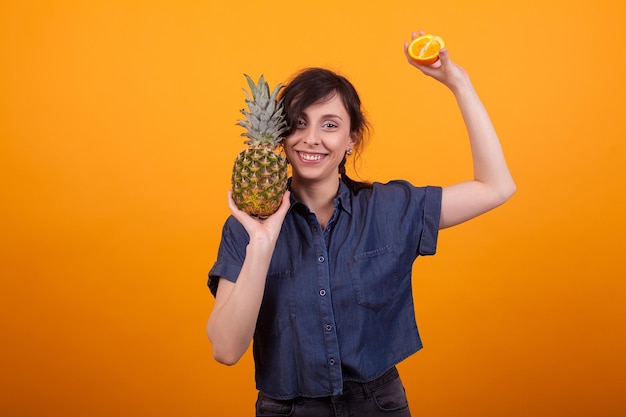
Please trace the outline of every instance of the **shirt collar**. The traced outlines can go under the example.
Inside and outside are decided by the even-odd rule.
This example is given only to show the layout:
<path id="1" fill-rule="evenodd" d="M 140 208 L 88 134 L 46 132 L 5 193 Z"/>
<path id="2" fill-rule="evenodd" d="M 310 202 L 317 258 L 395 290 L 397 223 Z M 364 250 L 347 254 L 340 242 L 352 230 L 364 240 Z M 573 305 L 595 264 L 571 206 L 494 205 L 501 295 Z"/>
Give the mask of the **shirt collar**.
<path id="1" fill-rule="evenodd" d="M 352 193 L 348 187 L 340 177 L 339 184 L 339 188 L 336 200 L 339 204 L 340 209 L 341 208 L 349 214 L 352 214 Z"/>
<path id="2" fill-rule="evenodd" d="M 340 177 L 339 182 L 339 187 L 337 195 L 334 200 L 335 206 L 339 205 L 338 206 L 349 214 L 352 214 L 352 193 L 348 187 Z M 292 193 L 290 197 L 290 210 L 294 209 L 294 207 L 298 205 L 302 205 L 302 203 L 298 201 Z M 291 183 L 292 178 L 290 177 L 287 183 L 287 189 L 290 189 Z"/>

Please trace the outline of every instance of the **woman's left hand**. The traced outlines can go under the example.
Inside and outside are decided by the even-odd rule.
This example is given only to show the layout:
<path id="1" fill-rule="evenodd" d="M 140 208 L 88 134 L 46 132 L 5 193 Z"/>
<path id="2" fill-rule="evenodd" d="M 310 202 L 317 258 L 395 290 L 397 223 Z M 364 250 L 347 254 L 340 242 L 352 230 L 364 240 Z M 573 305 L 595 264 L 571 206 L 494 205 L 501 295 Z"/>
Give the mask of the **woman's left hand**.
<path id="1" fill-rule="evenodd" d="M 439 59 L 434 63 L 430 65 L 420 65 L 411 58 L 408 52 L 408 48 L 410 41 L 404 41 L 404 52 L 408 62 L 413 66 L 417 68 L 423 73 L 439 81 L 451 89 L 460 86 L 469 81 L 469 76 L 465 70 L 457 64 L 453 62 L 450 58 L 448 50 L 444 47 L 439 52 Z M 414 39 L 425 34 L 425 33 L 422 29 L 418 32 L 412 32 L 412 39 Z"/>

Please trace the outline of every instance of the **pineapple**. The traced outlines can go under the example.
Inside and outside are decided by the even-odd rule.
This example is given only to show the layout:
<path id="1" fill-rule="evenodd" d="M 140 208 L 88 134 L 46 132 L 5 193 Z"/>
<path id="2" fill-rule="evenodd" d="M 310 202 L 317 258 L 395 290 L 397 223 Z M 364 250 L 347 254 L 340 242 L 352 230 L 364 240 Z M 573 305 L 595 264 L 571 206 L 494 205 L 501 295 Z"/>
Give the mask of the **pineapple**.
<path id="1" fill-rule="evenodd" d="M 233 198 L 238 208 L 253 216 L 264 218 L 274 213 L 280 205 L 282 197 L 286 189 L 288 173 L 288 164 L 286 158 L 276 150 L 281 143 L 287 126 L 284 116 L 282 102 L 277 101 L 277 96 L 282 86 L 278 84 L 270 95 L 270 87 L 261 74 L 257 86 L 248 75 L 244 74 L 250 88 L 251 95 L 244 89 L 248 111 L 242 108 L 241 113 L 245 116 L 245 120 L 238 120 L 237 125 L 244 127 L 247 131 L 241 135 L 248 138 L 245 142 L 249 147 L 237 155 L 232 172 L 232 184 Z"/>

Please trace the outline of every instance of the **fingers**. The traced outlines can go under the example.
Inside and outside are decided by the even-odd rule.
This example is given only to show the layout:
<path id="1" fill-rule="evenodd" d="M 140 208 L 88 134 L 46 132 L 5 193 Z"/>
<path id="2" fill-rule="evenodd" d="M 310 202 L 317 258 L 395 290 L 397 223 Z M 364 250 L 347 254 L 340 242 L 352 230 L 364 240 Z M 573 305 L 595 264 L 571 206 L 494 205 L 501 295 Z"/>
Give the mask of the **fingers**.
<path id="1" fill-rule="evenodd" d="M 428 65 L 421 65 L 414 61 L 409 55 L 408 48 L 410 41 L 404 41 L 404 53 L 409 63 L 427 75 L 439 79 L 444 77 L 444 73 L 453 66 L 450 59 L 447 49 L 443 48 L 439 51 L 439 59 L 432 64 Z M 420 29 L 416 32 L 412 32 L 411 35 L 412 40 L 425 34 L 425 31 Z"/>
<path id="2" fill-rule="evenodd" d="M 425 34 L 425 31 L 420 29 L 418 32 L 412 32 L 412 38 L 410 39 L 414 39 Z"/>
<path id="3" fill-rule="evenodd" d="M 445 47 L 439 50 L 439 61 L 443 67 L 447 67 L 450 63 L 450 59 L 448 51 Z"/>
<path id="4" fill-rule="evenodd" d="M 231 213 L 240 223 L 244 222 L 246 217 L 249 217 L 248 214 L 239 209 L 236 204 L 233 198 L 233 194 L 232 190 L 228 190 L 228 206 Z"/>
<path id="5" fill-rule="evenodd" d="M 411 41 L 405 41 L 404 42 L 404 52 L 407 59 L 410 64 L 423 71 L 424 71 L 424 68 L 437 68 L 441 65 L 438 61 L 431 65 L 425 66 L 426 65 L 421 65 L 414 61 L 410 56 L 408 50 L 409 45 Z M 423 35 L 427 32 L 421 29 L 416 32 L 415 31 L 411 33 L 411 40 L 413 40 Z"/>
<path id="6" fill-rule="evenodd" d="M 233 194 L 232 190 L 228 190 L 227 197 L 228 195 L 228 206 L 232 214 L 240 223 L 244 224 L 262 223 L 275 221 L 275 218 L 281 224 L 290 207 L 290 191 L 287 190 L 282 197 L 281 204 L 276 212 L 268 217 L 262 219 L 253 217 L 238 208 L 233 198 Z"/>
<path id="7" fill-rule="evenodd" d="M 235 211 L 238 211 L 238 209 L 233 199 L 233 194 L 232 190 L 228 190 L 227 196 L 228 198 L 228 206 L 230 210 L 234 214 Z"/>
<path id="8" fill-rule="evenodd" d="M 279 209 L 282 210 L 284 206 L 284 210 L 286 211 L 289 209 L 290 205 L 290 194 L 291 194 L 289 190 L 286 190 L 282 198 L 281 207 L 280 205 Z"/>
<path id="9" fill-rule="evenodd" d="M 404 53 L 409 63 L 412 63 L 412 59 L 411 59 L 409 54 L 408 51 L 408 47 L 410 42 L 409 41 L 405 41 L 404 44 Z"/>

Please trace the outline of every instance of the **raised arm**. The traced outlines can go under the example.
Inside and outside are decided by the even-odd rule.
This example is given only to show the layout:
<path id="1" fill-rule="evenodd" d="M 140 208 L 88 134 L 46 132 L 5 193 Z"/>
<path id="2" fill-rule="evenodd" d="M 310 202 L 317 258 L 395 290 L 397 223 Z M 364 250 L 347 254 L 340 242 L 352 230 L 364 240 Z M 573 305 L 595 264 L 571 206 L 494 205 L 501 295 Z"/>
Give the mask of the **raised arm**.
<path id="1" fill-rule="evenodd" d="M 234 217 L 244 226 L 250 238 L 244 262 L 236 283 L 224 279 L 220 279 L 214 306 L 209 318 L 207 326 L 207 334 L 213 346 L 213 356 L 219 362 L 229 365 L 235 364 L 247 350 L 253 336 L 264 292 L 266 276 L 278 236 L 285 216 L 289 207 L 289 192 L 286 192 L 279 210 L 267 219 L 259 220 L 251 217 L 236 207 L 229 192 L 229 207 Z"/>
<path id="2" fill-rule="evenodd" d="M 514 194 L 516 187 L 505 160 L 499 140 L 488 114 L 477 94 L 465 70 L 450 60 L 449 53 L 445 48 L 440 51 L 440 59 L 435 64 L 428 66 L 419 65 L 412 61 L 408 55 L 407 48 L 409 42 L 405 42 L 405 53 L 410 64 L 418 68 L 425 74 L 441 82 L 451 90 L 457 102 L 469 136 L 474 171 L 472 180 L 445 187 L 443 191 L 440 229 L 453 226 L 478 216 L 502 204 Z M 413 37 L 418 36 L 414 32 Z"/>

